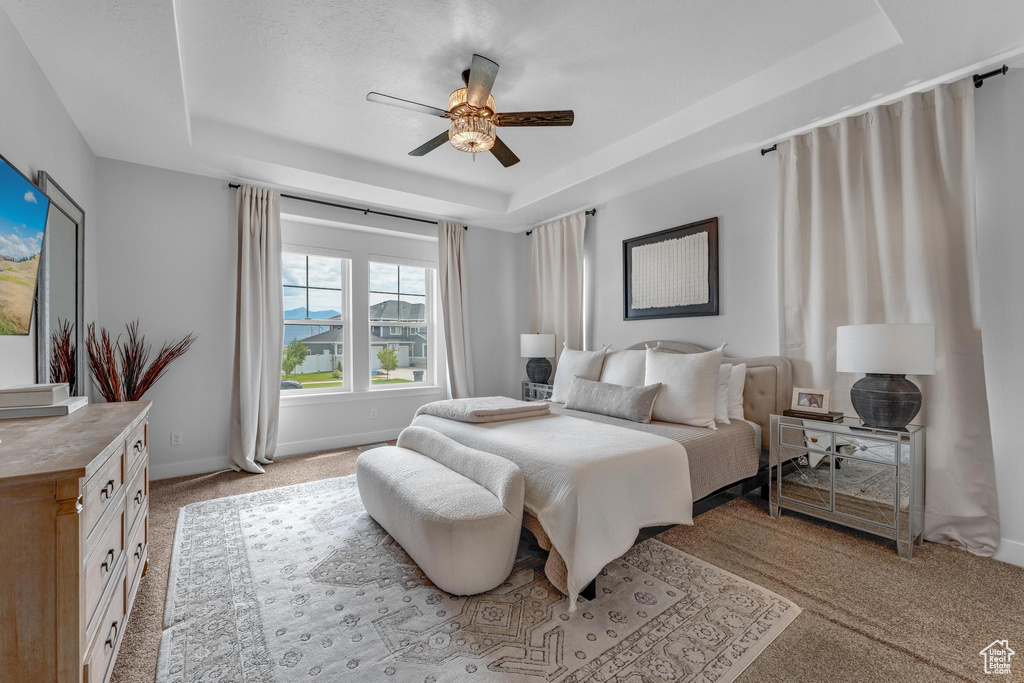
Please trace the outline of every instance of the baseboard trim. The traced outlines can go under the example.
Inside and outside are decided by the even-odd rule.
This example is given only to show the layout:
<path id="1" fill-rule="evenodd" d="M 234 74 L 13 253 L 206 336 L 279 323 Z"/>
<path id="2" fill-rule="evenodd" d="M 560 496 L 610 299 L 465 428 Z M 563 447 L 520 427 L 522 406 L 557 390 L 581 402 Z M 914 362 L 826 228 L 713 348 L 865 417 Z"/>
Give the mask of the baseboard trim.
<path id="1" fill-rule="evenodd" d="M 380 431 L 342 435 L 331 437 L 284 443 L 278 443 L 275 457 L 286 457 L 328 450 L 347 448 L 367 444 L 386 441 L 396 439 L 402 430 L 401 428 Z"/>
<path id="2" fill-rule="evenodd" d="M 279 443 L 274 458 L 282 458 L 322 451 L 346 448 L 396 439 L 402 430 L 401 428 L 393 429 L 285 443 Z M 230 469 L 230 459 L 225 458 L 202 458 L 158 464 L 150 464 L 150 480 L 157 480 L 216 472 Z"/>
<path id="3" fill-rule="evenodd" d="M 1001 539 L 1000 544 L 994 556 L 994 559 L 1011 564 L 1024 567 L 1024 543 L 1007 539 Z"/>
<path id="4" fill-rule="evenodd" d="M 202 458 L 158 464 L 150 462 L 150 480 L 156 480 L 167 479 L 176 477 L 210 473 L 230 469 L 230 461 L 226 456 L 222 458 Z"/>

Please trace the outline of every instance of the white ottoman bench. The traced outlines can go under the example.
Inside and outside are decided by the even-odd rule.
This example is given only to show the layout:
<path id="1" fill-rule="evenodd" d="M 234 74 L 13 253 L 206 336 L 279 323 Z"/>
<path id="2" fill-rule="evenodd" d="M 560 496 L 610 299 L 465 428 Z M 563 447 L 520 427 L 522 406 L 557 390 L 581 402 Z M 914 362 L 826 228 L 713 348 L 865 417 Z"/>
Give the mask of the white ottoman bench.
<path id="1" fill-rule="evenodd" d="M 524 494 L 524 479 L 521 471 L 514 463 L 498 456 L 468 448 L 432 429 L 410 426 L 402 432 L 395 447 L 379 447 L 362 453 L 357 460 L 356 472 L 358 489 L 365 509 L 402 547 L 436 586 L 451 594 L 469 595 L 488 591 L 500 585 L 509 575 L 515 560 L 521 529 Z"/>

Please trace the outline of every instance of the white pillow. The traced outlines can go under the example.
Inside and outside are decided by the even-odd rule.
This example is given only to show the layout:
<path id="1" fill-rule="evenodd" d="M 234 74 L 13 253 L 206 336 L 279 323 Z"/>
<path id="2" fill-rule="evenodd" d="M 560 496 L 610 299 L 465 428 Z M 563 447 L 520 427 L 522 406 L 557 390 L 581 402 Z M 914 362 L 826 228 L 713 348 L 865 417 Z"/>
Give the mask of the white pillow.
<path id="1" fill-rule="evenodd" d="M 730 424 L 728 409 L 729 389 L 732 370 L 732 365 L 726 364 L 722 364 L 719 368 L 716 390 L 715 423 Z"/>
<path id="2" fill-rule="evenodd" d="M 570 349 L 565 345 L 558 359 L 551 397 L 552 402 L 564 403 L 567 399 L 572 382 L 575 377 L 596 381 L 600 378 L 607 347 L 594 351 L 582 351 Z"/>
<path id="3" fill-rule="evenodd" d="M 743 394 L 745 383 L 745 376 L 746 364 L 735 364 L 731 366 L 731 375 L 729 383 L 728 396 L 728 408 L 727 412 L 730 419 L 745 419 L 743 404 Z"/>
<path id="4" fill-rule="evenodd" d="M 600 382 L 626 386 L 645 386 L 645 370 L 646 350 L 622 350 L 620 351 L 613 351 L 606 354 L 600 377 Z"/>
<path id="5" fill-rule="evenodd" d="M 687 354 L 666 353 L 655 349 L 647 349 L 646 356 L 645 384 L 662 383 L 662 388 L 654 407 L 652 419 L 715 429 L 715 410 L 718 375 L 724 348 L 719 348 L 708 352 Z"/>

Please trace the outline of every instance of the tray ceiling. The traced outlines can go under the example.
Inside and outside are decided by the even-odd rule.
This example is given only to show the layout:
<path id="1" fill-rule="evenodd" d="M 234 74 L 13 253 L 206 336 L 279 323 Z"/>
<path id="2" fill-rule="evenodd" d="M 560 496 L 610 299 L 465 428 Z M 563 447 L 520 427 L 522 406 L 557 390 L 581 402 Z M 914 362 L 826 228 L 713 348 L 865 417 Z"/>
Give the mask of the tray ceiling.
<path id="1" fill-rule="evenodd" d="M 237 178 L 506 229 L 520 229 L 533 222 L 664 179 L 842 111 L 1020 49 L 1024 36 L 1024 2 L 996 0 L 979 6 L 954 0 L 848 0 L 840 3 L 800 0 L 772 3 L 726 0 L 615 2 L 368 2 L 252 0 L 136 0 L 132 2 L 0 0 L 96 155 L 228 178 Z M 421 158 L 406 153 L 445 129 L 445 121 L 364 101 L 371 89 L 443 108 L 475 51 L 502 65 L 493 92 L 499 111 L 573 108 L 577 116 L 572 128 L 503 129 L 500 136 L 523 162 L 506 170 L 488 153 L 473 158 L 446 145 Z"/>

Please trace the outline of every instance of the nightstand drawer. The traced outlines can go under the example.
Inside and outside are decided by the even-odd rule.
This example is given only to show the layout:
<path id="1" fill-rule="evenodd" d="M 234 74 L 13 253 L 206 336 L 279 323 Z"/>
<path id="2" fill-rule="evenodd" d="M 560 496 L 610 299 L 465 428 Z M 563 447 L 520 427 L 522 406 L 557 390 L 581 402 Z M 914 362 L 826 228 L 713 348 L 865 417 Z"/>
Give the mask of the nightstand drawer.
<path id="1" fill-rule="evenodd" d="M 837 453 L 845 457 L 856 458 L 893 465 L 897 462 L 896 453 L 899 444 L 894 441 L 875 438 L 853 431 L 849 434 L 839 433 L 835 435 L 836 440 L 835 447 Z"/>

